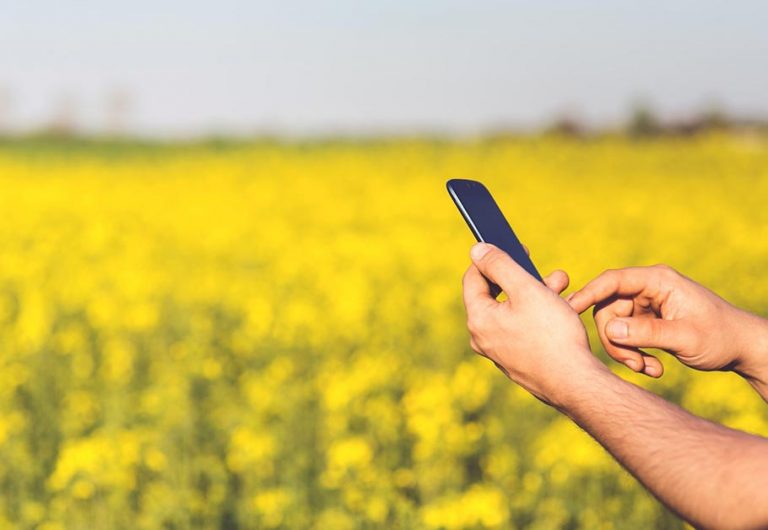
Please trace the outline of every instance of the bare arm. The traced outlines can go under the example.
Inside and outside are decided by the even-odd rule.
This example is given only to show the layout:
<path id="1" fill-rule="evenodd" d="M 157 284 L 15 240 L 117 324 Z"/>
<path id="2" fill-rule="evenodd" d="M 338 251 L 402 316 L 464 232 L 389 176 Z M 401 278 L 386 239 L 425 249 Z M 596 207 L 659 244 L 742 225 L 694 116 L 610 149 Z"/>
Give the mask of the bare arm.
<path id="1" fill-rule="evenodd" d="M 581 310 L 602 299 L 602 290 L 615 290 L 615 273 L 608 274 L 606 286 L 593 291 L 595 284 L 571 297 L 571 306 L 558 296 L 569 282 L 562 272 L 550 276 L 542 286 L 497 248 L 479 243 L 472 251 L 473 264 L 464 276 L 464 297 L 473 349 L 493 361 L 505 374 L 539 398 L 562 411 L 598 441 L 656 497 L 688 521 L 705 528 L 768 528 L 768 440 L 705 421 L 616 376 L 591 354 L 585 331 L 572 306 Z M 744 344 L 737 341 L 747 321 L 727 309 L 723 300 L 705 293 L 692 303 L 677 303 L 686 284 L 680 281 L 669 295 L 661 296 L 661 307 L 653 306 L 659 297 L 656 291 L 636 296 L 631 302 L 638 307 L 600 306 L 598 328 L 610 355 L 636 370 L 658 378 L 663 373 L 661 362 L 638 348 L 647 345 L 665 347 L 688 365 L 711 370 L 732 368 L 753 374 L 758 364 L 740 355 Z M 634 342 L 624 339 L 615 344 L 607 323 L 618 320 L 629 323 L 630 339 L 647 328 L 651 333 Z M 649 290 L 675 278 L 670 270 L 657 268 L 650 272 Z M 486 277 L 501 287 L 509 298 L 499 303 L 490 294 Z M 731 355 L 724 358 L 720 352 L 730 348 Z M 628 288 L 636 289 L 633 274 Z M 753 340 L 749 349 L 756 350 L 758 340 Z"/>
<path id="2" fill-rule="evenodd" d="M 728 428 L 697 417 L 657 396 L 619 378 L 606 369 L 593 371 L 583 376 L 569 392 L 570 397 L 560 397 L 558 408 L 597 440 L 631 473 L 664 504 L 697 527 L 710 528 L 768 528 L 768 440 Z"/>

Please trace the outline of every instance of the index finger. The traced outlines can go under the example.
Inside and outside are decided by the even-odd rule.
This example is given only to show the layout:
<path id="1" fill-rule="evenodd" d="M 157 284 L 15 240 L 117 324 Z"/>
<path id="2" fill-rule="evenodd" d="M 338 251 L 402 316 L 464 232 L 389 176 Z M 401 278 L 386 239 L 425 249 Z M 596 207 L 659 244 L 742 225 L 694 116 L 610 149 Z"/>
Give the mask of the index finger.
<path id="1" fill-rule="evenodd" d="M 650 280 L 649 268 L 635 267 L 617 270 L 607 270 L 589 282 L 581 289 L 575 292 L 569 297 L 568 302 L 576 312 L 581 313 L 590 307 L 614 296 L 635 296 L 643 292 L 648 285 Z"/>
<path id="2" fill-rule="evenodd" d="M 471 264 L 465 273 L 463 279 L 463 297 L 464 303 L 467 313 L 480 307 L 486 307 L 493 303 L 494 304 L 498 303 L 492 295 L 488 282 L 475 265 Z"/>

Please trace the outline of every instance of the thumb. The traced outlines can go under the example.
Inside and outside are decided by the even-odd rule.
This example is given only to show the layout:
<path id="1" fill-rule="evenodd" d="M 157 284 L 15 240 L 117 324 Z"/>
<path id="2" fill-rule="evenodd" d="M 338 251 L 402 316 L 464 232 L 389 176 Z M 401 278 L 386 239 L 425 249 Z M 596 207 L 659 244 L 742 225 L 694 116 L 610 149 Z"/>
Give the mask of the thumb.
<path id="1" fill-rule="evenodd" d="M 470 256 L 474 264 L 486 278 L 499 286 L 508 296 L 520 287 L 521 280 L 525 280 L 526 272 L 505 252 L 492 244 L 482 243 L 477 243 L 471 249 Z"/>
<path id="2" fill-rule="evenodd" d="M 691 334 L 690 327 L 678 320 L 666 320 L 655 318 L 615 318 L 606 323 L 605 334 L 613 343 L 641 348 L 657 348 L 675 352 L 685 348 Z"/>

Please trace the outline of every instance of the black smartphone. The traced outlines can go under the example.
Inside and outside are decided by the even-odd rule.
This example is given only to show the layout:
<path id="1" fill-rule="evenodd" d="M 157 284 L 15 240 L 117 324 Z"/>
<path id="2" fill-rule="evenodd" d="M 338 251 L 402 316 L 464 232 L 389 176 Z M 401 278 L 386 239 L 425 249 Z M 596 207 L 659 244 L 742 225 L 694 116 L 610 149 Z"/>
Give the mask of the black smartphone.
<path id="1" fill-rule="evenodd" d="M 486 187 L 480 182 L 462 179 L 450 179 L 446 184 L 447 190 L 476 239 L 480 242 L 491 243 L 504 251 L 524 269 L 536 279 L 542 282 L 542 278 L 492 196 Z M 495 298 L 502 290 L 490 281 L 492 294 Z"/>

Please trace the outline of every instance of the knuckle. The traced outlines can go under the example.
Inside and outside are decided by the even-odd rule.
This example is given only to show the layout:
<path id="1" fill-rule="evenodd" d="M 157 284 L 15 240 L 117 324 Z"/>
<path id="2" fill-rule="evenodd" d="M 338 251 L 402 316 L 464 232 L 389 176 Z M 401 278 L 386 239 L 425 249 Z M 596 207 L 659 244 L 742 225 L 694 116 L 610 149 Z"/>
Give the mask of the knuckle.
<path id="1" fill-rule="evenodd" d="M 606 269 L 597 277 L 602 281 L 610 281 L 614 280 L 619 277 L 620 271 L 617 269 Z"/>
<path id="2" fill-rule="evenodd" d="M 467 327 L 471 334 L 474 336 L 478 335 L 485 327 L 485 318 L 480 316 L 476 314 L 469 314 L 467 321 Z"/>
<path id="3" fill-rule="evenodd" d="M 663 263 L 659 263 L 652 266 L 651 268 L 664 277 L 672 277 L 678 275 L 677 271 L 668 265 Z"/>
<path id="4" fill-rule="evenodd" d="M 477 350 L 481 355 L 486 356 L 487 356 L 487 352 L 490 350 L 489 345 L 487 341 L 482 339 L 483 338 L 479 338 L 474 341 L 477 348 Z"/>

